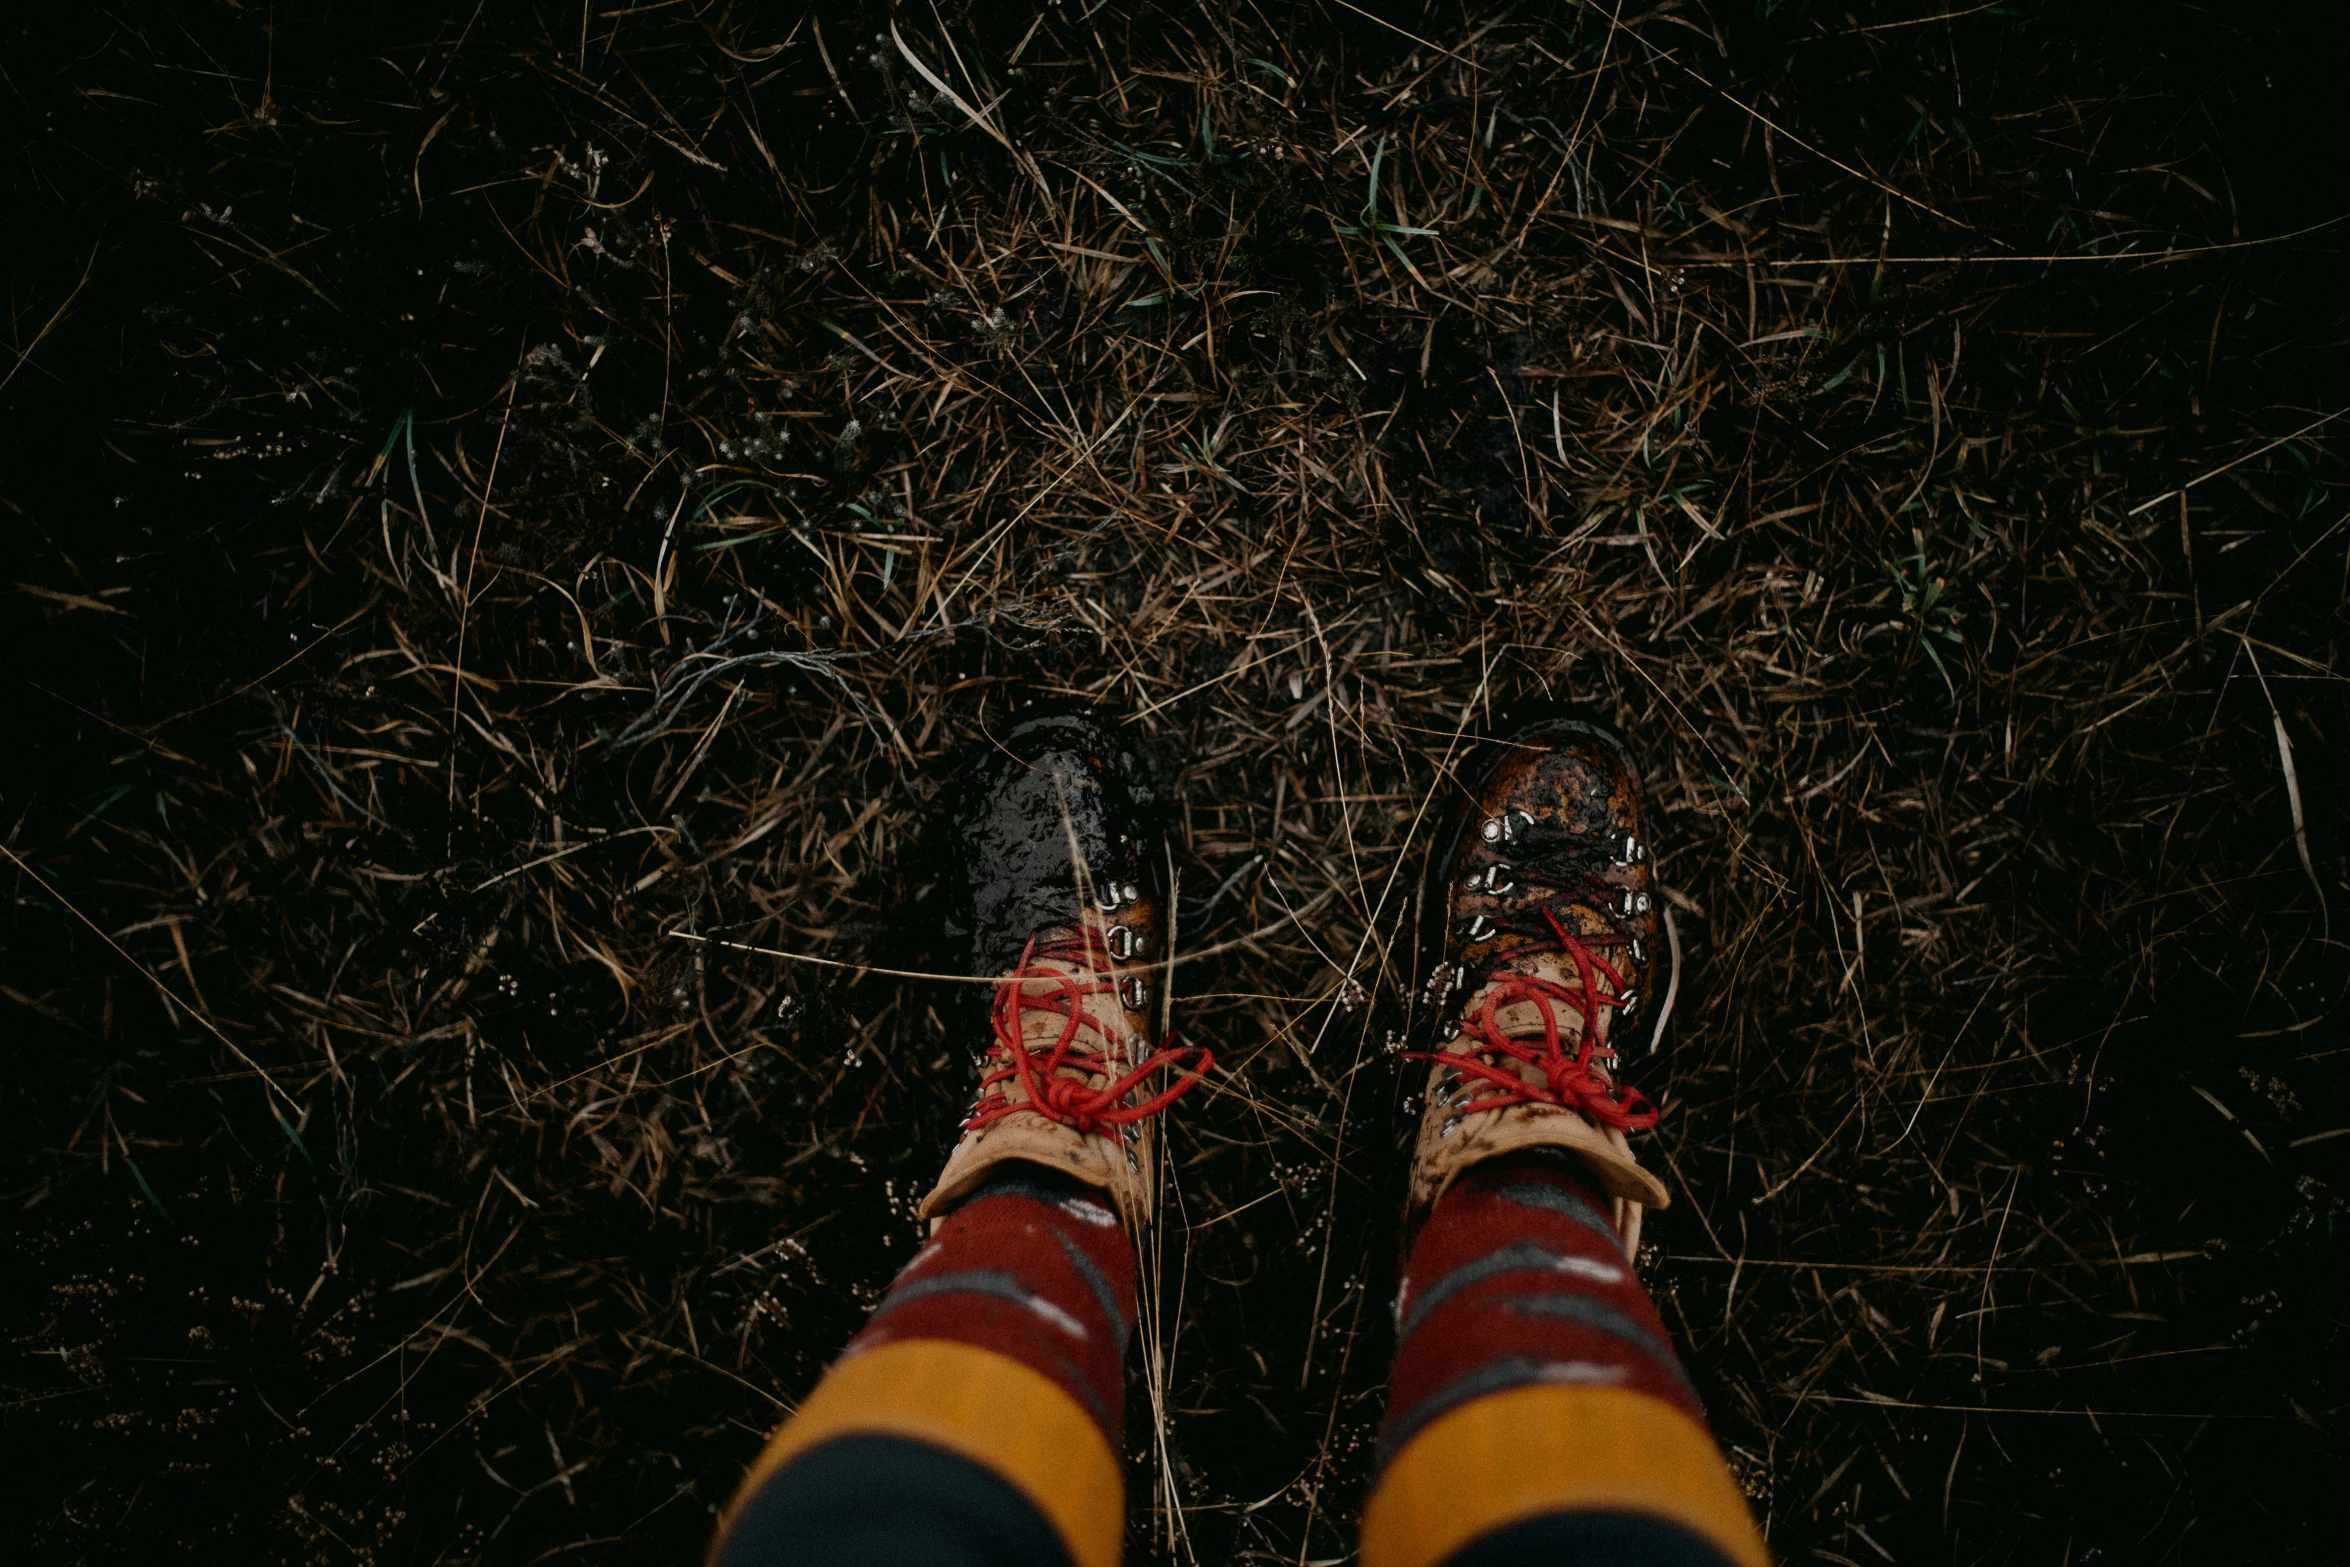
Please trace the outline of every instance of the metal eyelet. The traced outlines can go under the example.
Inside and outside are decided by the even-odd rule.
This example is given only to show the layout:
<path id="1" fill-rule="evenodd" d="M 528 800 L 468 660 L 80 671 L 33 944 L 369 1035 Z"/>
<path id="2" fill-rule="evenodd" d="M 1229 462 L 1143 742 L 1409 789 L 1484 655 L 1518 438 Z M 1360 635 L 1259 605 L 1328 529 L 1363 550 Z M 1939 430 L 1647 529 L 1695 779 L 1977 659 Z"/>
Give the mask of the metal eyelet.
<path id="1" fill-rule="evenodd" d="M 1119 925 L 1111 928 L 1106 934 L 1105 945 L 1113 957 L 1124 959 L 1132 957 L 1140 948 L 1141 943 L 1135 932 L 1129 926 Z"/>
<path id="2" fill-rule="evenodd" d="M 1470 920 L 1467 930 L 1467 939 L 1473 942 L 1485 939 L 1494 930 L 1494 923 L 1488 915 L 1478 914 Z"/>
<path id="3" fill-rule="evenodd" d="M 1627 888 L 1623 893 L 1623 899 L 1620 911 L 1622 915 L 1629 916 L 1635 913 L 1635 894 Z"/>
<path id="4" fill-rule="evenodd" d="M 1628 1017 L 1638 1005 L 1638 996 L 1635 990 L 1626 990 L 1616 1000 L 1615 1004 L 1617 1012 Z"/>
<path id="5" fill-rule="evenodd" d="M 1495 843 L 1502 839 L 1506 830 L 1504 822 L 1501 818 L 1486 818 L 1481 824 L 1479 830 L 1481 838 L 1488 843 Z"/>
<path id="6" fill-rule="evenodd" d="M 1114 881 L 1106 881 L 1101 884 L 1096 899 L 1096 907 L 1106 913 L 1115 912 L 1123 903 L 1120 885 Z"/>
<path id="7" fill-rule="evenodd" d="M 1631 943 L 1631 955 L 1634 961 L 1645 961 L 1645 954 L 1643 942 L 1638 938 L 1634 938 Z"/>
<path id="8" fill-rule="evenodd" d="M 1647 913 L 1652 905 L 1652 901 L 1648 893 L 1640 893 L 1634 896 L 1635 907 L 1634 912 L 1639 913 Z"/>
<path id="9" fill-rule="evenodd" d="M 1458 1114 L 1449 1117 L 1441 1124 L 1439 1138 L 1449 1137 L 1457 1128 L 1462 1118 Z"/>
<path id="10" fill-rule="evenodd" d="M 1140 1168 L 1139 1159 L 1133 1150 L 1129 1149 L 1126 1154 L 1127 1162 L 1131 1173 L 1139 1173 Z"/>
<path id="11" fill-rule="evenodd" d="M 1530 828 L 1534 823 L 1534 817 L 1522 809 L 1514 808 L 1505 813 L 1503 820 L 1503 834 L 1506 839 L 1514 841 L 1523 827 Z"/>
<path id="12" fill-rule="evenodd" d="M 1141 1011 L 1147 1008 L 1149 994 L 1147 984 L 1139 977 L 1130 977 L 1121 983 L 1120 991 L 1122 1000 L 1130 1010 Z"/>

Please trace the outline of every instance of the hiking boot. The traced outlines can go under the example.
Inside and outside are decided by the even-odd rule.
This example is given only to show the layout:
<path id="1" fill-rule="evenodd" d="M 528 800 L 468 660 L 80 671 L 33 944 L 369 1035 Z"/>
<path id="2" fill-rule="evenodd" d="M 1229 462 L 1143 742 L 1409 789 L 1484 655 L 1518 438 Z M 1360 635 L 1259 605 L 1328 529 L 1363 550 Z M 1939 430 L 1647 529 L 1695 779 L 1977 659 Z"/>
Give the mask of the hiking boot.
<path id="1" fill-rule="evenodd" d="M 1163 1018 L 1170 943 L 1162 783 L 1151 761 L 1126 737 L 1090 713 L 1061 711 L 1028 718 L 981 744 L 957 793 L 952 812 L 966 897 L 952 933 L 967 939 L 969 972 L 995 978 L 975 1094 L 941 1178 L 917 1210 L 934 1224 L 1006 1160 L 1050 1168 L 1104 1192 L 1130 1232 L 1146 1226 L 1156 1208 L 1154 1115 L 1199 1082 L 1213 1062 L 1209 1052 L 1150 1043 Z"/>
<path id="2" fill-rule="evenodd" d="M 1615 1200 L 1615 1227 L 1628 1255 L 1635 1252 L 1642 1208 L 1667 1206 L 1669 1193 L 1633 1156 L 1627 1134 L 1653 1126 L 1658 1114 L 1640 1093 L 1617 1083 L 1619 1065 L 1660 1043 L 1671 981 L 1661 895 L 1648 845 L 1640 787 L 1628 746 L 1612 730 L 1588 718 L 1552 712 L 1496 741 L 1448 831 L 1437 840 L 1428 906 L 1443 913 L 1424 1001 L 1435 1014 L 1435 1041 L 1407 1057 L 1431 1062 L 1410 1172 L 1408 1215 L 1423 1217 L 1464 1169 L 1496 1156 L 1542 1147 L 1572 1152 Z"/>

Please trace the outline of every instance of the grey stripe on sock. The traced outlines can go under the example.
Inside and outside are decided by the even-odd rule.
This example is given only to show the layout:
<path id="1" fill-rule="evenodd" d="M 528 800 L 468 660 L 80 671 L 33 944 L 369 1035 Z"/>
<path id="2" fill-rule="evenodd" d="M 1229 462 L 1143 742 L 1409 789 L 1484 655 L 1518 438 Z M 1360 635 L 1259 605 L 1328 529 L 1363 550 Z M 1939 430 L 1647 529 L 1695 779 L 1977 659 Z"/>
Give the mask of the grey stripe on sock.
<path id="1" fill-rule="evenodd" d="M 1499 1185 L 1491 1189 L 1494 1195 L 1512 1203 L 1557 1214 L 1581 1225 L 1607 1240 L 1620 1251 L 1623 1243 L 1613 1224 L 1592 1204 L 1577 1194 L 1560 1186 L 1528 1182 Z"/>
<path id="2" fill-rule="evenodd" d="M 1587 1258 L 1561 1253 L 1538 1242 L 1526 1241 L 1512 1244 L 1457 1267 L 1428 1285 L 1398 1325 L 1398 1341 L 1409 1336 L 1439 1304 L 1462 1289 L 1504 1273 L 1526 1271 L 1570 1274 L 1601 1284 L 1622 1283 L 1626 1274 L 1619 1268 Z"/>
<path id="3" fill-rule="evenodd" d="M 1065 1355 L 1055 1353 L 1053 1357 L 1063 1374 L 1064 1390 L 1073 1392 L 1085 1405 L 1106 1437 L 1112 1442 L 1114 1451 L 1123 1435 L 1090 1375 Z"/>
<path id="4" fill-rule="evenodd" d="M 1106 1319 L 1112 1327 L 1119 1349 L 1122 1354 L 1131 1328 L 1120 1307 L 1111 1283 L 1095 1261 L 1064 1234 L 1055 1230 L 1054 1235 L 1074 1268 L 1092 1289 Z"/>
<path id="5" fill-rule="evenodd" d="M 958 1293 L 978 1294 L 1006 1300 L 1027 1309 L 1080 1340 L 1089 1336 L 1084 1325 L 1068 1312 L 1028 1288 L 1006 1269 L 978 1268 L 937 1275 L 897 1286 L 887 1295 L 868 1320 L 869 1325 L 901 1307 L 923 1299 Z"/>
<path id="6" fill-rule="evenodd" d="M 1378 1461 L 1382 1466 L 1416 1433 L 1445 1413 L 1475 1399 L 1519 1387 L 1541 1385 L 1615 1385 L 1627 1379 L 1627 1367 L 1584 1361 L 1545 1361 L 1523 1356 L 1503 1356 L 1434 1390 L 1394 1420 L 1380 1439 Z"/>
<path id="7" fill-rule="evenodd" d="M 1520 1313 L 1563 1320 L 1601 1332 L 1633 1346 L 1668 1371 L 1696 1397 L 1686 1373 L 1670 1345 L 1656 1337 L 1627 1312 L 1588 1295 L 1563 1291 L 1552 1294 L 1502 1296 L 1493 1303 Z"/>
<path id="8" fill-rule="evenodd" d="M 1021 1174 L 1016 1166 L 1008 1172 L 991 1177 L 959 1206 L 968 1206 L 993 1197 L 1018 1196 L 1050 1206 L 1090 1224 L 1103 1227 L 1114 1226 L 1118 1222 L 1113 1211 L 1103 1203 L 1092 1200 L 1049 1178 Z"/>

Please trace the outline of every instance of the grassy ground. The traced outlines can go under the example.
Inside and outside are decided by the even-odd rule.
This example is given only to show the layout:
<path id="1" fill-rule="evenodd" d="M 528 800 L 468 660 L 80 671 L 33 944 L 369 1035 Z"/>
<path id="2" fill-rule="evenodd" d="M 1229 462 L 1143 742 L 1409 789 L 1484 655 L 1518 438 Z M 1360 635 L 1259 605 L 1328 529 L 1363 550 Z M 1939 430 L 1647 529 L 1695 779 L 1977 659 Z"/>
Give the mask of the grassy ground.
<path id="1" fill-rule="evenodd" d="M 1506 700 L 1549 692 L 1612 712 L 1645 747 L 1687 972 L 1675 1043 L 1632 1075 L 1668 1112 L 1649 1148 L 1678 1193 L 1642 1263 L 1780 1553 L 1838 1563 L 2335 1560 L 2344 1521 L 2345 968 L 2329 905 L 2349 913 L 2342 435 L 2344 128 L 2322 8 L 1321 4 L 798 9 L 695 1 L 624 8 L 67 7 L 2 50 L 9 126 L 5 852 L 8 1532 L 23 1560 L 683 1561 L 738 1472 L 902 1261 L 964 1087 L 970 1022 L 938 967 L 935 802 L 951 755 L 1035 690 L 1098 696 L 1182 760 L 1179 1024 L 1223 1069 L 1179 1114 L 1132 1440 L 1137 1561 L 1342 1560 L 1380 1406 L 1413 902 L 1432 792 Z"/>

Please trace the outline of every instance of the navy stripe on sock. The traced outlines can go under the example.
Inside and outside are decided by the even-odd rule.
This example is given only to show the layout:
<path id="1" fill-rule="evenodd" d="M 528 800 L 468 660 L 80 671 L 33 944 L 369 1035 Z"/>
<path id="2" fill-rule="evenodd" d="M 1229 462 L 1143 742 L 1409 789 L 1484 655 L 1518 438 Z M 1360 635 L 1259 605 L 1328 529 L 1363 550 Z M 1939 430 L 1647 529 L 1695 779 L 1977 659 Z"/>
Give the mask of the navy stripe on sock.
<path id="1" fill-rule="evenodd" d="M 966 1459 L 915 1440 L 871 1435 L 845 1437 L 819 1445 L 789 1461 L 744 1502 L 711 1558 L 710 1567 L 1073 1567 L 1068 1551 L 1049 1521 L 1009 1481 Z"/>
<path id="2" fill-rule="evenodd" d="M 1614 1510 L 1547 1514 L 1505 1527 L 1478 1538 L 1443 1560 L 1442 1567 L 1608 1567 L 1734 1567 L 1729 1558 L 1701 1536 L 1654 1515 Z"/>

